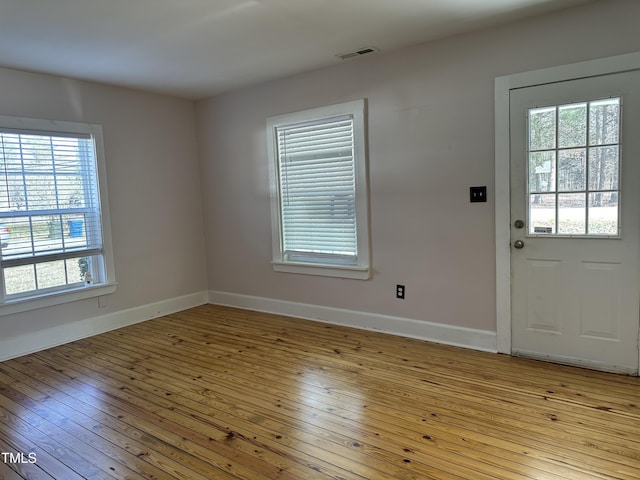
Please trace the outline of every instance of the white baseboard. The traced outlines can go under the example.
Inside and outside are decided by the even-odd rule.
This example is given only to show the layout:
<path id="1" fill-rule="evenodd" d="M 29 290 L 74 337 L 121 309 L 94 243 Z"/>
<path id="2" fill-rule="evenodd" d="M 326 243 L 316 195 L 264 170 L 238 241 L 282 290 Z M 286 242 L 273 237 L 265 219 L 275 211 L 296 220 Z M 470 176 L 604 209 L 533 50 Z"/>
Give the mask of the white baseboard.
<path id="1" fill-rule="evenodd" d="M 495 332 L 448 325 L 412 319 L 272 299 L 214 291 L 208 291 L 179 297 L 45 329 L 15 337 L 0 340 L 0 361 L 6 360 L 134 324 L 208 303 L 228 306 L 313 320 L 333 324 L 413 338 L 489 352 L 496 352 L 497 337 Z"/>
<path id="2" fill-rule="evenodd" d="M 477 350 L 496 353 L 497 349 L 497 339 L 496 332 L 448 325 L 413 319 L 305 304 L 266 298 L 215 291 L 209 291 L 209 303 L 313 320 L 339 325 L 380 332 Z"/>
<path id="3" fill-rule="evenodd" d="M 119 328 L 191 308 L 208 303 L 208 293 L 204 291 L 112 313 L 41 330 L 16 337 L 0 340 L 0 361 L 6 360 L 92 336 Z"/>

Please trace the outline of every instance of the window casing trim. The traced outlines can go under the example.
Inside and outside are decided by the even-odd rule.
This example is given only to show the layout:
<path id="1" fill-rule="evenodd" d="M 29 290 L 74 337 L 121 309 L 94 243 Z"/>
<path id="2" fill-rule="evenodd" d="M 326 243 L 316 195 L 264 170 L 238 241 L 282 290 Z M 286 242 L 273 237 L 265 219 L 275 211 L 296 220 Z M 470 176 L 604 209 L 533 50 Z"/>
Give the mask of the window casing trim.
<path id="1" fill-rule="evenodd" d="M 87 286 L 82 285 L 62 291 L 57 291 L 50 293 L 37 294 L 6 301 L 0 307 L 0 316 L 4 316 L 53 306 L 102 296 L 111 294 L 115 292 L 117 284 L 115 282 L 104 284 Z"/>
<path id="2" fill-rule="evenodd" d="M 282 272 L 359 279 L 365 280 L 370 278 L 371 273 L 368 198 L 367 153 L 366 146 L 366 100 L 358 100 L 271 117 L 267 118 L 267 140 L 271 196 L 272 250 L 272 264 L 275 271 Z M 284 249 L 279 173 L 280 169 L 277 140 L 277 128 L 305 123 L 343 115 L 351 116 L 353 123 L 353 159 L 355 172 L 355 208 L 357 253 L 354 265 L 344 265 L 334 261 L 322 262 L 318 257 L 314 261 L 304 262 L 291 259 Z"/>
<path id="3" fill-rule="evenodd" d="M 102 259 L 99 275 L 95 282 L 87 285 L 81 282 L 70 284 L 64 289 L 54 288 L 50 290 L 36 291 L 31 294 L 12 296 L 8 298 L 0 298 L 0 316 L 8 315 L 101 296 L 114 293 L 116 288 L 113 248 L 112 244 L 106 168 L 104 154 L 104 141 L 101 125 L 78 122 L 72 122 L 0 115 L 0 128 L 6 131 L 32 132 L 37 135 L 49 135 L 54 134 L 60 136 L 67 135 L 93 139 L 98 193 L 99 215 L 102 226 L 102 244 L 101 255 Z M 4 276 L 0 270 L 0 283 Z"/>

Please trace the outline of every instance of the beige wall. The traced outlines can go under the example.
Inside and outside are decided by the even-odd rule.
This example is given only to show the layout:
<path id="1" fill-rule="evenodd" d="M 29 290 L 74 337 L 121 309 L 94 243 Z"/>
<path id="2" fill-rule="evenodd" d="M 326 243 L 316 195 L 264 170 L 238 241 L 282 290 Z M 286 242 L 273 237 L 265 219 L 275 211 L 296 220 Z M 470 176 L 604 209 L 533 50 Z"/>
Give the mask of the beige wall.
<path id="1" fill-rule="evenodd" d="M 277 81 L 199 102 L 197 108 L 210 290 L 332 307 L 493 331 L 496 327 L 493 181 L 494 177 L 494 77 L 502 75 L 640 50 L 637 20 L 640 16 L 640 2 L 633 0 L 608 0 L 546 16 L 398 51 L 360 59 L 334 67 Z M 374 276 L 370 281 L 346 280 L 274 272 L 271 267 L 271 243 L 268 172 L 264 121 L 268 116 L 359 98 L 369 99 L 369 146 L 370 204 Z M 469 204 L 468 187 L 487 184 L 489 203 Z M 406 284 L 406 300 L 395 300 L 395 283 Z"/>
<path id="2" fill-rule="evenodd" d="M 49 331 L 92 318 L 206 290 L 205 250 L 198 166 L 194 102 L 162 96 L 42 75 L 0 69 L 0 114 L 102 124 L 103 128 L 117 286 L 116 293 L 105 298 L 107 306 L 99 308 L 97 299 L 65 304 L 50 308 L 0 317 L 0 343 L 44 330 Z M 75 329 L 83 329 L 82 324 L 75 324 L 73 329 L 63 330 L 62 337 L 50 341 L 64 340 L 65 335 L 73 337 Z"/>

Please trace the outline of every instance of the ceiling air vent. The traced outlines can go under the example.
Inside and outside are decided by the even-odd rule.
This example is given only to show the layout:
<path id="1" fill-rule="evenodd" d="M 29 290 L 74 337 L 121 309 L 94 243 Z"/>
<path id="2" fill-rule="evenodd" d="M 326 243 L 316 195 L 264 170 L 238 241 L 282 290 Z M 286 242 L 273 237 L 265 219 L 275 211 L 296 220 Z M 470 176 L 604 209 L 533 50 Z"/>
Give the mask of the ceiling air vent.
<path id="1" fill-rule="evenodd" d="M 337 55 L 340 58 L 344 60 L 373 53 L 379 52 L 380 50 L 379 48 L 375 47 L 366 47 L 356 51 Z"/>

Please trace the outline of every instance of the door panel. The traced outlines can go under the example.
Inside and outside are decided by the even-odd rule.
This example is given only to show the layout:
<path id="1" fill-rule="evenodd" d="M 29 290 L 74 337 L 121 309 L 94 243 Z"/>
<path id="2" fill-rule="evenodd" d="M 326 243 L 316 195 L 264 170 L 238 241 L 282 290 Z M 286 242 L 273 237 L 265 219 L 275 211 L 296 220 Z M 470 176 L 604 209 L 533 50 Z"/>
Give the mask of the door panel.
<path id="1" fill-rule="evenodd" d="M 640 300 L 639 262 L 640 158 L 640 76 L 637 71 L 616 74 L 519 89 L 511 92 L 510 104 L 511 124 L 511 178 L 512 352 L 516 354 L 607 370 L 637 373 Z"/>
<path id="2" fill-rule="evenodd" d="M 554 260 L 543 260 L 527 259 L 530 278 L 529 282 L 530 287 L 526 289 L 527 306 L 526 310 L 527 320 L 527 327 L 531 330 L 538 330 L 551 333 L 560 333 L 559 315 L 558 308 L 562 300 L 558 295 L 560 291 L 559 287 L 560 283 L 559 279 L 562 265 L 562 262 Z"/>
<path id="3" fill-rule="evenodd" d="M 579 288 L 581 293 L 580 312 L 580 336 L 606 340 L 617 340 L 620 336 L 620 318 L 618 306 L 621 300 L 619 296 L 620 286 L 617 282 L 621 276 L 620 265 L 613 263 L 608 264 L 589 262 L 582 262 L 582 271 L 579 278 L 580 283 Z M 599 292 L 594 296 L 592 292 Z"/>

